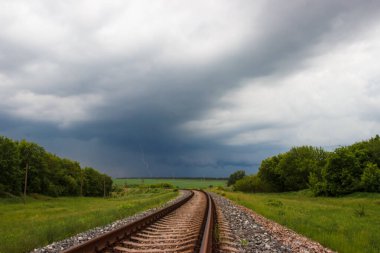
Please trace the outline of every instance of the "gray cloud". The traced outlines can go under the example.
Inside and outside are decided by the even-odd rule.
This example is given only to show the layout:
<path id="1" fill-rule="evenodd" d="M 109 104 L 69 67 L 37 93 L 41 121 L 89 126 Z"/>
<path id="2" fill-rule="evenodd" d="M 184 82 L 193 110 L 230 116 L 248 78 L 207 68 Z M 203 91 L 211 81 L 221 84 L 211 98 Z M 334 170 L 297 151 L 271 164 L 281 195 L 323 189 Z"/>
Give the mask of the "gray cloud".
<path id="1" fill-rule="evenodd" d="M 32 2 L 16 1 L 0 3 L 0 124 L 0 133 L 17 139 L 26 138 L 39 142 L 52 151 L 106 171 L 115 176 L 225 176 L 238 167 L 254 172 L 261 159 L 287 149 L 292 145 L 306 144 L 328 146 L 342 144 L 368 137 L 376 132 L 379 121 L 377 112 L 379 99 L 378 76 L 373 69 L 373 60 L 380 52 L 374 46 L 380 39 L 372 34 L 379 29 L 379 4 L 375 1 L 295 1 L 284 3 L 273 1 L 220 1 L 200 2 L 176 1 L 176 3 L 139 1 L 82 1 L 68 1 L 53 3 L 41 0 Z M 348 118 L 345 110 L 336 106 L 333 100 L 339 92 L 348 104 L 345 108 L 360 108 Z M 359 68 L 362 75 L 343 78 L 345 72 Z M 337 128 L 346 127 L 341 133 L 322 128 L 328 124 Z M 328 68 L 336 70 L 340 82 L 333 83 L 335 76 L 326 72 Z M 357 89 L 370 89 L 369 94 L 357 94 Z M 320 94 L 324 99 L 317 100 L 313 94 Z M 331 92 L 323 93 L 328 86 Z"/>

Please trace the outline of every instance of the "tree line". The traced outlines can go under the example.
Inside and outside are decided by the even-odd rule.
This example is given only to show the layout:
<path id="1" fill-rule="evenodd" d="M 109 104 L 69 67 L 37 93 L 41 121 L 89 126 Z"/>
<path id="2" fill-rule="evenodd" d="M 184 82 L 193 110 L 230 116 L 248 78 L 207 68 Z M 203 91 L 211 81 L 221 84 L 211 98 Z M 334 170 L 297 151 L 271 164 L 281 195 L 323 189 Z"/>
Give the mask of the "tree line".
<path id="1" fill-rule="evenodd" d="M 262 161 L 257 174 L 247 176 L 244 171 L 237 171 L 230 175 L 228 184 L 233 186 L 235 190 L 247 192 L 275 192 L 296 191 L 306 189 L 310 189 L 317 196 L 339 196 L 359 191 L 372 192 L 380 192 L 380 138 L 378 135 L 368 140 L 355 143 L 349 146 L 340 147 L 331 152 L 326 151 L 321 148 L 309 146 L 293 147 L 287 152 L 270 157 Z"/>
<path id="2" fill-rule="evenodd" d="M 16 141 L 0 135 L 0 192 L 18 195 L 22 193 L 37 193 L 52 196 L 101 196 L 108 195 L 112 189 L 112 178 L 105 174 L 102 174 L 90 167 L 81 168 L 80 164 L 76 161 L 58 157 L 54 154 L 48 152 L 42 147 L 35 143 L 24 140 L 20 141 Z"/>

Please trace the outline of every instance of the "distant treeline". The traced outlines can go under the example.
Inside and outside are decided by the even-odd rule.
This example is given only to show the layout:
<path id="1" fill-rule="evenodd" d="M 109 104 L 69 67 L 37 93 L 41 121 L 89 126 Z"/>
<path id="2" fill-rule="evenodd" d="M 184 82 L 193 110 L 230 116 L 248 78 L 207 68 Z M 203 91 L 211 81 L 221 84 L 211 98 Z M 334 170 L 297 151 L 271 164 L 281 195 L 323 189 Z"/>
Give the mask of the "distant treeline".
<path id="1" fill-rule="evenodd" d="M 42 147 L 35 143 L 26 141 L 14 141 L 6 137 L 0 136 L 0 192 L 6 192 L 18 195 L 24 192 L 26 184 L 26 193 L 37 193 L 52 196 L 99 196 L 108 195 L 112 188 L 112 179 L 108 175 L 102 174 L 90 167 L 81 168 L 78 162 L 59 157 L 53 154 L 48 152 Z"/>
<path id="2" fill-rule="evenodd" d="M 175 180 L 179 179 L 192 180 L 226 180 L 229 178 L 213 177 L 123 177 L 119 178 L 115 178 L 118 179 L 168 179 Z"/>
<path id="3" fill-rule="evenodd" d="M 374 192 L 380 192 L 380 137 L 377 135 L 369 140 L 356 143 L 350 146 L 340 147 L 331 153 L 319 148 L 308 146 L 294 147 L 287 152 L 263 160 L 257 174 L 246 176 L 244 171 L 238 171 L 230 176 L 228 184 L 233 186 L 235 190 L 249 192 L 276 192 L 295 191 L 310 188 L 315 195 L 336 196 L 347 194 L 359 191 Z"/>

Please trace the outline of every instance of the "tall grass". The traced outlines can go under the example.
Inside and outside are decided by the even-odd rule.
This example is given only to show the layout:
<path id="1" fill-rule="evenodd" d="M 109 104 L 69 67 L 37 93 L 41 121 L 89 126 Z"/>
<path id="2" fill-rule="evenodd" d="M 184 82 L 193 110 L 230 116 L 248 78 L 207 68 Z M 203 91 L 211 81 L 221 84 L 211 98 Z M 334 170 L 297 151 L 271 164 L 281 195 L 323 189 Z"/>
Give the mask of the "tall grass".
<path id="1" fill-rule="evenodd" d="M 369 253 L 380 253 L 380 194 L 373 194 L 359 193 L 340 198 L 312 197 L 307 192 L 303 192 L 274 194 L 252 194 L 228 192 L 223 192 L 223 195 L 240 204 L 247 207 L 264 216 L 290 228 L 297 232 L 315 240 L 319 242 L 323 245 L 339 252 L 354 253 L 362 252 Z"/>
<path id="2" fill-rule="evenodd" d="M 137 189 L 121 197 L 104 199 L 104 198 L 71 197 L 57 198 L 42 197 L 37 196 L 38 199 L 29 197 L 26 205 L 16 199 L 0 199 L 0 253 L 6 253 L 27 252 L 33 249 L 70 236 L 97 226 L 104 225 L 116 220 L 132 215 L 143 210 L 151 208 L 162 204 L 175 197 L 178 193 L 171 190 L 162 190 L 154 189 L 154 191 L 142 190 Z"/>

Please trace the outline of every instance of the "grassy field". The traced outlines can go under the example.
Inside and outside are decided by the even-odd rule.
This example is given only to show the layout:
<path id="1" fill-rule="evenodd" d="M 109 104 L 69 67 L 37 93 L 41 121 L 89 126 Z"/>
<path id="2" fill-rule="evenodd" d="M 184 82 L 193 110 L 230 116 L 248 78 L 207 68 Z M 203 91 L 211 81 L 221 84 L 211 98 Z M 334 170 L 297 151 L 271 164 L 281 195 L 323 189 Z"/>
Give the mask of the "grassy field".
<path id="1" fill-rule="evenodd" d="M 128 193 L 121 197 L 113 198 L 67 197 L 57 198 L 53 198 L 41 196 L 29 197 L 26 206 L 18 199 L 0 199 L 0 253 L 6 253 L 27 252 L 36 247 L 42 246 L 67 237 L 96 226 L 107 224 L 114 220 L 122 218 L 152 207 L 157 206 L 175 197 L 179 193 L 172 190 L 152 189 L 131 189 Z"/>
<path id="2" fill-rule="evenodd" d="M 160 179 L 152 178 L 140 179 L 135 178 L 131 179 L 114 179 L 114 183 L 118 185 L 124 186 L 125 184 L 130 185 L 139 185 L 144 184 L 146 185 L 162 183 L 169 183 L 179 188 L 184 189 L 190 189 L 188 188 L 195 189 L 202 189 L 207 188 L 211 185 L 215 187 L 218 186 L 225 186 L 227 181 L 228 180 L 216 180 L 204 179 L 206 180 L 200 179 Z"/>
<path id="3" fill-rule="evenodd" d="M 266 217 L 290 228 L 308 237 L 313 239 L 330 248 L 339 252 L 350 253 L 356 253 L 360 252 L 371 253 L 380 253 L 380 194 L 358 193 L 344 197 L 338 198 L 312 197 L 306 192 L 301 192 L 277 194 L 251 194 L 228 192 L 221 193 L 230 199 L 259 213 Z"/>

